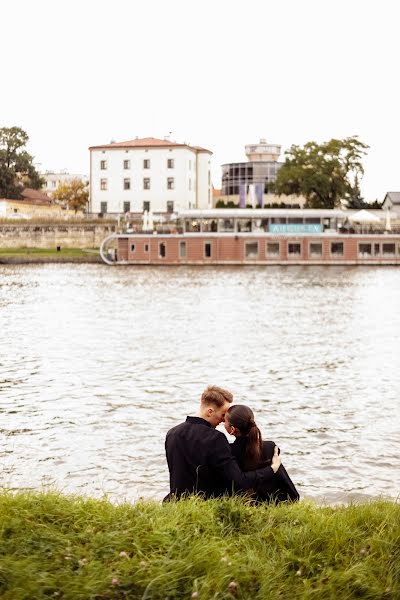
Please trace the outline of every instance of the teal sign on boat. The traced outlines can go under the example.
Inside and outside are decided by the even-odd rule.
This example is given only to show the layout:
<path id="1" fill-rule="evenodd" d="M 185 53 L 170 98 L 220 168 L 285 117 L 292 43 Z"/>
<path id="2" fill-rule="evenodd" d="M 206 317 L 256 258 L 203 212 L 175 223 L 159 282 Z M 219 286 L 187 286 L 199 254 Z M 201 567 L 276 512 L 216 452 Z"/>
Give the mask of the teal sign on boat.
<path id="1" fill-rule="evenodd" d="M 269 233 L 280 233 L 284 234 L 289 233 L 320 233 L 323 231 L 322 224 L 300 224 L 269 224 Z"/>

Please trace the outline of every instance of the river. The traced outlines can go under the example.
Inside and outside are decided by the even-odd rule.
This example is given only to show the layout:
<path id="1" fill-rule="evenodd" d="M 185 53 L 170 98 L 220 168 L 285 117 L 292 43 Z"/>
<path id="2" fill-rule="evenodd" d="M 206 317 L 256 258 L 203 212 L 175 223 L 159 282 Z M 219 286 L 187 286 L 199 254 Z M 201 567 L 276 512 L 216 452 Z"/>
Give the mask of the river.
<path id="1" fill-rule="evenodd" d="M 200 394 L 210 382 L 231 389 L 237 402 L 252 406 L 265 439 L 272 439 L 280 446 L 283 462 L 302 496 L 329 503 L 381 496 L 398 497 L 400 473 L 400 269 L 391 267 L 109 267 L 103 265 L 0 265 L 0 486 L 13 489 L 52 489 L 98 497 L 106 495 L 114 501 L 147 498 L 161 499 L 168 490 L 168 474 L 164 451 L 165 432 L 197 409 Z"/>

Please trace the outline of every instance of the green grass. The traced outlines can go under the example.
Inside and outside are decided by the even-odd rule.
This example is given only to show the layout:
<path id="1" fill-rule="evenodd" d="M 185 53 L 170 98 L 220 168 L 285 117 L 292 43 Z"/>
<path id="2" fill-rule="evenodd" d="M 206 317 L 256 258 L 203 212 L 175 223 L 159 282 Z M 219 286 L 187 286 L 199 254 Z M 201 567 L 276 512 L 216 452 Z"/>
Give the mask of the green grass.
<path id="1" fill-rule="evenodd" d="M 61 250 L 59 251 L 55 248 L 0 248 L 0 262 L 9 260 L 14 263 L 21 262 L 64 262 L 67 260 L 74 260 L 80 259 L 89 261 L 95 259 L 100 260 L 98 249 L 63 248 L 61 245 Z"/>
<path id="2" fill-rule="evenodd" d="M 30 600 L 54 598 L 91 600 L 152 599 L 263 599 L 335 599 L 400 599 L 400 505 L 383 501 L 337 508 L 316 506 L 308 502 L 285 506 L 252 506 L 239 499 L 225 499 L 206 502 L 196 499 L 165 505 L 149 502 L 115 505 L 109 502 L 51 493 L 18 493 L 2 492 L 0 496 L 0 597 L 5 600 Z"/>

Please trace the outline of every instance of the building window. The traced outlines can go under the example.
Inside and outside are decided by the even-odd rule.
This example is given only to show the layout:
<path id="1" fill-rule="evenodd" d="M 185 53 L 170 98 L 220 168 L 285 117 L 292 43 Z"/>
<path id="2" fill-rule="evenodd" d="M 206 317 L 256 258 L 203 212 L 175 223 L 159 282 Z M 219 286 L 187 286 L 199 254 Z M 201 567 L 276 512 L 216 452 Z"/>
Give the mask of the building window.
<path id="1" fill-rule="evenodd" d="M 150 188 L 150 178 L 144 178 L 143 181 L 143 189 L 145 190 L 149 190 Z"/>
<path id="2" fill-rule="evenodd" d="M 131 182 L 130 178 L 124 178 L 123 183 L 123 189 L 126 190 L 130 190 L 131 188 Z"/>
<path id="3" fill-rule="evenodd" d="M 296 256 L 294 257 L 299 257 L 301 254 L 301 243 L 296 242 L 294 243 L 288 243 L 288 256 L 291 257 Z"/>
<path id="4" fill-rule="evenodd" d="M 100 209 L 101 213 L 107 213 L 107 202 L 101 202 L 100 205 Z"/>
<path id="5" fill-rule="evenodd" d="M 105 160 L 101 160 L 100 163 L 100 169 L 102 170 L 106 170 L 107 168 L 107 161 Z"/>
<path id="6" fill-rule="evenodd" d="M 130 169 L 130 160 L 124 160 L 123 162 L 123 166 L 124 170 L 126 170 Z"/>
<path id="7" fill-rule="evenodd" d="M 169 190 L 173 190 L 174 188 L 174 178 L 170 177 L 168 178 L 167 179 L 167 189 Z"/>
<path id="8" fill-rule="evenodd" d="M 358 248 L 358 254 L 359 258 L 370 258 L 372 255 L 372 244 L 370 243 L 359 243 Z"/>
<path id="9" fill-rule="evenodd" d="M 191 170 L 192 166 L 192 162 L 193 161 L 189 160 L 189 170 Z"/>
<path id="10" fill-rule="evenodd" d="M 375 243 L 374 246 L 374 255 L 376 256 L 380 256 L 380 245 L 379 243 Z"/>
<path id="11" fill-rule="evenodd" d="M 258 258 L 258 242 L 246 242 L 245 245 L 245 257 L 248 259 L 254 259 Z"/>
<path id="12" fill-rule="evenodd" d="M 150 169 L 150 159 L 144 159 L 143 162 L 143 169 Z"/>
<path id="13" fill-rule="evenodd" d="M 186 258 L 187 254 L 186 243 L 185 241 L 181 241 L 179 244 L 179 254 L 180 258 Z"/>
<path id="14" fill-rule="evenodd" d="M 169 159 L 171 158 L 167 159 L 167 168 L 172 169 L 174 168 L 174 159 Z"/>
<path id="15" fill-rule="evenodd" d="M 173 213 L 174 209 L 174 202 L 172 201 L 167 201 L 167 213 Z"/>
<path id="16" fill-rule="evenodd" d="M 106 191 L 107 189 L 107 179 L 100 179 L 100 190 Z"/>
<path id="17" fill-rule="evenodd" d="M 190 177 L 189 179 L 189 183 L 188 181 L 189 187 L 189 191 L 191 191 L 192 187 L 192 181 Z"/>
<path id="18" fill-rule="evenodd" d="M 388 256 L 394 257 L 395 255 L 395 244 L 393 243 L 382 243 L 382 255 L 387 257 Z"/>
<path id="19" fill-rule="evenodd" d="M 310 258 L 314 258 L 321 257 L 322 255 L 322 243 L 318 242 L 313 242 L 315 243 L 310 243 L 309 252 L 309 254 Z"/>
<path id="20" fill-rule="evenodd" d="M 124 201 L 123 205 L 123 209 L 124 213 L 126 213 L 130 212 L 130 202 L 128 201 Z"/>
<path id="21" fill-rule="evenodd" d="M 212 246 L 211 242 L 205 242 L 204 245 L 204 257 L 206 258 L 210 258 L 212 255 Z"/>
<path id="22" fill-rule="evenodd" d="M 131 244 L 130 249 L 131 253 L 134 253 L 135 251 L 135 244 Z"/>
<path id="23" fill-rule="evenodd" d="M 150 201 L 144 201 L 143 204 L 143 212 L 147 211 L 148 213 L 150 210 Z"/>
<path id="24" fill-rule="evenodd" d="M 162 242 L 162 243 L 159 244 L 159 257 L 162 258 L 166 257 L 166 244 Z"/>
<path id="25" fill-rule="evenodd" d="M 147 252 L 145 253 L 149 252 L 149 244 L 146 243 L 144 246 L 144 252 Z"/>
<path id="26" fill-rule="evenodd" d="M 343 242 L 331 242 L 331 255 L 334 256 L 343 256 L 344 252 L 344 247 Z"/>
<path id="27" fill-rule="evenodd" d="M 51 184 L 52 182 L 52 188 L 56 188 L 56 181 L 52 181 Z"/>
<path id="28" fill-rule="evenodd" d="M 269 257 L 279 257 L 280 253 L 280 246 L 279 242 L 268 242 L 266 245 L 266 256 Z"/>

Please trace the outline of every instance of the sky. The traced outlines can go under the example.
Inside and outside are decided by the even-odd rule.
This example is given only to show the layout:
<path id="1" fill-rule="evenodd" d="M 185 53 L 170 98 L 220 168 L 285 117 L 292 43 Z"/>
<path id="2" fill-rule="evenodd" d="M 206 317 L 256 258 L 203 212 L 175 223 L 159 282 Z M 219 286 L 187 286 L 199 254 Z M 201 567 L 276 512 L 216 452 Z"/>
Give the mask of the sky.
<path id="1" fill-rule="evenodd" d="M 365 200 L 383 200 L 386 191 L 400 191 L 400 146 L 399 57 L 397 0 L 245 0 L 107 0 L 15 0 L 3 3 L 0 11 L 1 31 L 0 127 L 20 126 L 30 135 L 28 148 L 40 170 L 65 170 L 89 175 L 89 146 L 142 137 L 160 137 L 211 149 L 213 184 L 219 188 L 222 163 L 245 161 L 244 146 L 263 139 L 282 146 L 282 154 L 291 146 L 356 135 L 370 147 L 364 162 L 365 174 L 360 187 Z"/>

